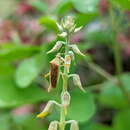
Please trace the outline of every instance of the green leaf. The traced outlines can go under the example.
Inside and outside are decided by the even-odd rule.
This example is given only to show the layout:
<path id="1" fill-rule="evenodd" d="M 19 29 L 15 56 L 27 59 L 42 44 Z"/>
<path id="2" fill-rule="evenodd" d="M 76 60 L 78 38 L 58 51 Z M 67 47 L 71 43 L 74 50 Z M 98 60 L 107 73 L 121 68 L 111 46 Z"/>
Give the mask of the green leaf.
<path id="1" fill-rule="evenodd" d="M 96 18 L 97 14 L 95 13 L 88 14 L 80 13 L 79 15 L 78 13 L 75 19 L 77 27 L 78 26 L 84 26 L 90 22 L 94 19 Z"/>
<path id="2" fill-rule="evenodd" d="M 85 31 L 85 36 L 87 40 L 87 41 L 97 44 L 97 43 L 101 43 L 111 45 L 110 42 L 111 44 L 113 39 L 114 33 L 112 31 L 111 27 L 107 24 L 107 20 L 105 20 L 101 22 L 99 21 L 95 21 L 89 25 L 88 26 L 86 30 Z"/>
<path id="3" fill-rule="evenodd" d="M 90 130 L 113 130 L 107 126 L 100 124 L 93 124 L 90 126 Z"/>
<path id="4" fill-rule="evenodd" d="M 2 125 L 0 125 L 0 130 L 10 130 L 10 114 L 8 113 L 0 113 L 0 121 Z"/>
<path id="5" fill-rule="evenodd" d="M 100 96 L 99 94 L 99 99 L 100 103 L 105 105 L 109 107 L 119 108 L 124 107 L 122 108 L 127 107 L 128 107 L 127 99 L 126 98 L 118 86 L 113 84 L 112 82 L 108 81 L 102 84 L 103 86 L 101 89 Z M 130 93 L 129 81 L 130 79 L 130 74 L 123 74 L 121 78 L 124 85 L 128 92 Z"/>
<path id="6" fill-rule="evenodd" d="M 0 76 L 0 108 L 4 108 L 15 107 L 20 105 L 27 104 L 35 103 L 39 101 L 46 101 L 51 98 L 50 94 L 46 93 L 48 92 L 43 91 L 43 89 L 38 88 L 38 86 L 33 85 L 27 88 L 23 89 L 18 88 L 13 80 L 12 76 L 6 77 L 4 77 Z"/>
<path id="7" fill-rule="evenodd" d="M 115 117 L 113 121 L 114 130 L 130 130 L 130 110 L 123 110 L 119 112 Z"/>
<path id="8" fill-rule="evenodd" d="M 38 127 L 38 130 L 46 130 L 46 126 L 45 128 L 46 125 L 42 122 L 40 120 L 36 119 L 36 116 L 34 115 L 21 115 L 19 116 L 13 116 L 13 120 L 15 123 L 15 125 L 21 127 L 19 128 L 24 128 L 24 130 L 36 130 Z"/>
<path id="9" fill-rule="evenodd" d="M 87 40 L 90 42 L 94 43 L 95 44 L 99 44 L 97 43 L 101 44 L 105 44 L 112 45 L 111 42 L 113 39 L 113 32 L 112 34 L 111 30 L 98 30 L 100 31 L 96 30 L 98 31 L 93 31 L 87 32 L 86 31 L 85 36 L 87 36 Z"/>
<path id="10" fill-rule="evenodd" d="M 8 62 L 17 60 L 25 58 L 33 55 L 34 54 L 38 53 L 40 50 L 40 48 L 36 46 L 26 45 L 18 45 L 11 43 L 9 44 L 4 44 L 0 45 L 1 49 L 0 54 L 0 62 Z"/>
<path id="11" fill-rule="evenodd" d="M 130 5 L 130 1 L 128 0 L 110 0 L 110 2 L 116 6 L 117 6 L 117 5 L 123 9 L 127 9 L 130 10 L 130 6 L 128 5 Z"/>
<path id="12" fill-rule="evenodd" d="M 51 30 L 55 31 L 56 33 L 60 31 L 59 30 L 55 20 L 48 17 L 43 17 L 39 19 L 39 23 L 44 26 L 50 29 Z"/>
<path id="13" fill-rule="evenodd" d="M 112 128 L 105 125 L 100 124 L 96 123 L 91 123 L 90 121 L 90 123 L 86 125 L 86 124 L 85 122 L 84 126 L 81 125 L 81 129 L 83 127 L 83 129 L 81 130 L 112 130 Z"/>
<path id="14" fill-rule="evenodd" d="M 72 9 L 73 8 L 72 3 L 70 0 L 61 0 L 57 5 L 55 9 L 54 8 L 54 12 L 60 16 L 64 15 L 66 13 Z"/>
<path id="15" fill-rule="evenodd" d="M 34 8 L 35 8 L 41 12 L 45 12 L 49 9 L 48 8 L 47 4 L 42 1 L 36 1 L 31 4 Z"/>
<path id="16" fill-rule="evenodd" d="M 86 93 L 81 92 L 80 90 L 75 90 L 77 91 L 72 91 L 71 96 L 71 103 L 68 109 L 69 109 L 68 112 L 68 118 L 76 120 L 80 122 L 84 122 L 87 121 L 94 115 L 95 111 L 95 106 L 93 96 L 89 93 L 88 92 Z"/>
<path id="17" fill-rule="evenodd" d="M 32 82 L 39 74 L 44 67 L 45 67 L 46 63 L 46 55 L 44 54 L 39 54 L 29 59 L 23 60 L 25 61 L 21 62 L 16 71 L 16 82 L 18 86 L 18 87 L 25 88 L 29 86 Z"/>
<path id="18" fill-rule="evenodd" d="M 12 74 L 14 72 L 15 68 L 12 64 L 8 63 L 0 63 L 0 76 L 3 76 Z"/>
<path id="19" fill-rule="evenodd" d="M 71 0 L 73 4 L 74 7 L 80 12 L 85 13 L 89 13 L 96 12 L 97 11 L 97 7 L 99 0 Z"/>

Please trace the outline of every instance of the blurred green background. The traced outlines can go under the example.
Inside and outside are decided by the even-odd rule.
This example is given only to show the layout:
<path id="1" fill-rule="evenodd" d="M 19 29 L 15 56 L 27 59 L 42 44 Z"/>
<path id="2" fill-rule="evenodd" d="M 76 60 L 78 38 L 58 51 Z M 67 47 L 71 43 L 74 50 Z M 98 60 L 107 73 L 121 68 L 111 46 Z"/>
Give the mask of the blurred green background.
<path id="1" fill-rule="evenodd" d="M 36 118 L 36 114 L 40 112 L 44 107 L 47 101 L 51 99 L 59 100 L 62 85 L 62 81 L 60 80 L 56 89 L 50 93 L 46 92 L 49 84 L 47 79 L 42 76 L 49 72 L 49 61 L 54 58 L 54 54 L 47 55 L 46 52 L 54 45 L 57 40 L 64 40 L 58 36 L 57 38 L 58 28 L 55 22 L 60 22 L 61 18 L 70 15 L 74 16 L 76 21 L 77 27 L 83 26 L 82 30 L 71 37 L 71 43 L 76 44 L 86 56 L 85 58 L 76 55 L 76 61 L 72 64 L 71 71 L 73 73 L 75 72 L 80 75 L 83 86 L 86 90 L 85 94 L 75 87 L 71 80 L 69 82 L 69 88 L 72 98 L 71 104 L 68 112 L 67 119 L 74 119 L 78 121 L 80 126 L 80 130 L 130 130 L 130 71 L 130 0 L 1 0 L 0 3 L 0 130 L 47 130 L 49 121 L 59 119 L 59 112 L 55 107 L 55 111 L 45 119 L 41 120 Z M 69 126 L 65 129 L 69 130 Z"/>

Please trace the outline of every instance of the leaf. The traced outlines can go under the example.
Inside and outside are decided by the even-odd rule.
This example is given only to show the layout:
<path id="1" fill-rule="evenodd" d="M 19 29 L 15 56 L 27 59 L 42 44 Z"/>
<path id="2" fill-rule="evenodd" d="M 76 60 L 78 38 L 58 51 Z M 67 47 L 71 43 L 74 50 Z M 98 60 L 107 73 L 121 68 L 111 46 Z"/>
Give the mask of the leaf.
<path id="1" fill-rule="evenodd" d="M 30 114 L 27 115 L 13 116 L 13 121 L 14 121 L 16 126 L 18 126 L 22 128 L 24 128 L 24 130 L 36 130 L 38 127 L 38 130 L 46 130 L 45 126 L 46 128 L 45 124 L 43 124 L 40 120 L 36 119 L 35 115 L 28 115 Z"/>
<path id="2" fill-rule="evenodd" d="M 39 19 L 39 23 L 44 26 L 50 29 L 51 30 L 52 30 L 57 33 L 58 31 L 59 33 L 59 30 L 55 20 L 48 17 L 43 17 Z"/>
<path id="3" fill-rule="evenodd" d="M 114 34 L 111 29 L 109 25 L 108 25 L 106 20 L 101 22 L 99 21 L 95 21 L 88 25 L 86 30 L 85 31 L 85 36 L 89 42 L 95 43 L 98 44 L 96 43 L 101 43 L 110 45 L 110 44 L 113 39 Z"/>
<path id="4" fill-rule="evenodd" d="M 97 11 L 97 7 L 99 0 L 71 0 L 73 4 L 74 7 L 80 12 L 85 13 L 89 13 L 96 12 Z"/>
<path id="5" fill-rule="evenodd" d="M 44 54 L 41 54 L 37 55 L 29 59 L 27 59 L 20 63 L 16 71 L 16 82 L 18 86 L 18 87 L 23 88 L 24 88 L 28 87 L 39 74 L 44 67 L 45 67 L 46 63 L 46 56 Z"/>
<path id="6" fill-rule="evenodd" d="M 90 122 L 86 124 L 85 122 L 84 124 L 79 127 L 83 129 L 81 130 L 114 130 L 112 128 L 106 125 L 101 124 L 97 123 Z"/>
<path id="7" fill-rule="evenodd" d="M 117 114 L 114 119 L 113 122 L 113 124 L 114 130 L 130 130 L 130 110 L 123 110 L 118 113 Z"/>
<path id="8" fill-rule="evenodd" d="M 0 63 L 0 75 L 2 76 L 9 75 L 13 73 L 15 69 L 13 65 L 9 63 Z"/>
<path id="9" fill-rule="evenodd" d="M 36 46 L 24 45 L 18 45 L 11 43 L 9 44 L 4 44 L 0 45 L 1 50 L 0 53 L 0 62 L 8 62 L 17 60 L 25 58 L 33 55 L 34 54 L 38 53 L 40 50 L 40 48 Z"/>
<path id="10" fill-rule="evenodd" d="M 79 27 L 80 26 L 84 26 L 90 22 L 94 19 L 96 18 L 97 14 L 98 13 L 94 13 L 88 14 L 80 13 L 76 15 L 75 21 L 77 26 Z"/>
<path id="11" fill-rule="evenodd" d="M 105 105 L 109 107 L 120 108 L 128 107 L 127 99 L 126 98 L 118 86 L 115 85 L 109 81 L 106 82 L 102 84 L 103 86 L 101 89 L 100 96 L 99 94 L 99 99 L 100 103 Z M 130 93 L 130 89 L 129 84 L 130 74 L 123 74 L 121 78 L 124 85 L 129 93 Z"/>
<path id="12" fill-rule="evenodd" d="M 87 93 L 80 92 L 79 90 L 75 90 L 77 91 L 73 91 L 71 94 L 71 103 L 69 107 L 68 114 L 68 118 L 81 122 L 83 122 L 87 121 L 94 115 L 96 107 L 95 109 L 95 107 L 94 100 L 91 94 L 87 92 Z"/>
<path id="13" fill-rule="evenodd" d="M 90 127 L 90 130 L 113 130 L 109 127 L 101 124 L 98 124 L 94 123 L 96 124 L 92 123 Z"/>
<path id="14" fill-rule="evenodd" d="M 4 108 L 15 107 L 20 105 L 27 104 L 35 103 L 39 101 L 43 101 L 42 100 L 46 101 L 51 98 L 50 94 L 49 94 L 41 89 L 37 86 L 33 85 L 27 88 L 23 89 L 18 88 L 13 80 L 12 76 L 6 77 L 4 77 L 0 76 L 0 108 Z"/>
<path id="15" fill-rule="evenodd" d="M 57 5 L 55 9 L 54 8 L 54 12 L 60 16 L 64 15 L 66 13 L 72 9 L 73 8 L 72 3 L 70 0 L 61 0 Z"/>
<path id="16" fill-rule="evenodd" d="M 31 5 L 35 8 L 41 12 L 47 12 L 48 8 L 47 4 L 45 2 L 41 1 L 38 0 L 38 1 L 31 2 L 33 3 Z"/>
<path id="17" fill-rule="evenodd" d="M 128 0 L 110 0 L 110 2 L 114 4 L 116 7 L 117 5 L 123 9 L 127 9 L 130 10 L 130 1 Z"/>
<path id="18" fill-rule="evenodd" d="M 0 130 L 9 130 L 10 128 L 10 114 L 8 113 L 3 112 L 5 113 L 0 113 L 0 121 L 2 125 L 0 125 Z"/>

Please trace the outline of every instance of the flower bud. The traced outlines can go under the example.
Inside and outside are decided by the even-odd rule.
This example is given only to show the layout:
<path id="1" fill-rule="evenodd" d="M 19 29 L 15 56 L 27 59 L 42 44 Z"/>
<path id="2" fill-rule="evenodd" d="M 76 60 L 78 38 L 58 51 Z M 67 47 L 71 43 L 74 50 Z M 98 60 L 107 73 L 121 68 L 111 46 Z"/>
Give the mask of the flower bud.
<path id="1" fill-rule="evenodd" d="M 64 108 L 65 112 L 66 115 L 67 113 L 67 107 L 69 106 L 71 97 L 70 98 L 70 94 L 66 91 L 62 93 L 61 98 L 62 104 Z"/>
<path id="2" fill-rule="evenodd" d="M 58 23 L 56 23 L 59 30 L 59 31 L 63 31 L 63 30 L 62 26 Z"/>
<path id="3" fill-rule="evenodd" d="M 70 55 L 66 55 L 65 58 L 65 65 L 67 72 L 68 74 L 69 72 L 69 71 L 71 63 L 71 56 Z"/>
<path id="4" fill-rule="evenodd" d="M 69 51 L 68 53 L 71 57 L 72 61 L 73 60 L 75 59 L 74 54 L 72 51 Z"/>
<path id="5" fill-rule="evenodd" d="M 58 56 L 58 54 L 50 63 L 50 85 L 48 89 L 49 92 L 52 88 L 56 88 L 57 83 L 59 76 L 59 72 L 60 62 L 60 58 Z"/>
<path id="6" fill-rule="evenodd" d="M 49 51 L 48 50 L 47 54 L 54 52 L 58 50 L 62 47 L 63 41 L 57 41 L 53 48 Z"/>
<path id="7" fill-rule="evenodd" d="M 75 28 L 74 32 L 77 32 L 81 30 L 82 28 L 82 26 L 81 26 L 77 28 Z"/>
<path id="8" fill-rule="evenodd" d="M 72 26 L 69 30 L 68 29 L 69 33 L 73 33 L 75 29 L 76 25 Z"/>
<path id="9" fill-rule="evenodd" d="M 71 16 L 67 16 L 66 18 L 62 20 L 62 27 L 67 31 L 71 33 L 74 32 L 75 26 L 75 22 L 73 17 Z"/>
<path id="10" fill-rule="evenodd" d="M 67 33 L 65 32 L 60 33 L 62 34 L 58 34 L 58 36 L 65 38 L 67 35 Z"/>
<path id="11" fill-rule="evenodd" d="M 79 127 L 77 121 L 72 121 L 70 128 L 70 130 L 79 130 Z"/>
<path id="12" fill-rule="evenodd" d="M 86 92 L 82 86 L 81 81 L 79 75 L 75 74 L 73 74 L 73 79 L 74 85 L 78 87 L 84 92 Z"/>
<path id="13" fill-rule="evenodd" d="M 68 91 L 66 91 L 62 93 L 61 97 L 62 101 L 62 104 L 65 106 L 69 106 L 70 102 L 70 95 Z"/>
<path id="14" fill-rule="evenodd" d="M 63 28 L 68 29 L 72 27 L 72 25 L 73 27 L 75 23 L 73 17 L 72 16 L 68 16 L 66 17 L 62 20 L 62 24 Z"/>
<path id="15" fill-rule="evenodd" d="M 80 55 L 85 56 L 79 49 L 77 46 L 78 45 L 69 45 L 69 46 L 75 53 Z"/>
<path id="16" fill-rule="evenodd" d="M 45 117 L 51 112 L 54 105 L 55 104 L 51 101 L 49 101 L 42 112 L 36 116 L 39 118 L 44 118 Z"/>
<path id="17" fill-rule="evenodd" d="M 58 130 L 58 121 L 52 121 L 49 126 L 48 130 Z"/>

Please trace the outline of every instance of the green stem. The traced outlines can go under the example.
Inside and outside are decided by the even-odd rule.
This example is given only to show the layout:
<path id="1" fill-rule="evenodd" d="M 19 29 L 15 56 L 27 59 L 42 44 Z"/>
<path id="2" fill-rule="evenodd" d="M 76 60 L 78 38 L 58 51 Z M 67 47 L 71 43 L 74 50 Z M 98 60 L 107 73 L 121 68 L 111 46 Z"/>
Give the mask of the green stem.
<path id="1" fill-rule="evenodd" d="M 118 44 L 116 39 L 120 26 L 118 26 L 118 20 L 115 25 L 116 18 L 115 20 L 113 13 L 112 6 L 112 5 L 110 5 L 109 10 L 111 21 L 111 25 L 113 29 L 114 33 L 114 38 L 113 43 L 114 47 L 113 51 L 114 49 L 114 54 L 115 64 L 116 72 L 118 83 L 118 85 L 124 95 L 127 99 L 129 104 L 130 104 L 130 96 L 122 81 L 121 77 L 122 69 L 122 62 L 120 50 L 120 45 Z"/>
<path id="2" fill-rule="evenodd" d="M 63 106 L 61 107 L 60 118 L 60 130 L 64 130 L 65 128 L 65 111 Z M 67 89 L 68 77 L 67 73 L 66 68 L 64 68 L 63 81 L 63 88 L 62 93 L 66 91 Z"/>
<path id="3" fill-rule="evenodd" d="M 61 107 L 60 118 L 60 130 L 65 130 L 65 112 L 64 107 Z M 63 88 L 62 93 L 66 91 L 67 91 L 68 81 L 68 75 L 66 67 L 64 67 L 63 78 Z M 69 35 L 68 33 L 66 40 L 65 52 L 65 56 L 68 52 L 68 48 L 67 46 L 69 43 Z"/>
<path id="4" fill-rule="evenodd" d="M 121 77 L 122 69 L 122 63 L 121 59 L 120 46 L 118 45 L 119 44 L 115 42 L 114 46 L 115 44 L 114 49 L 114 57 L 115 61 L 116 73 L 118 81 L 118 83 L 119 87 L 127 99 L 129 104 L 130 104 L 130 96 L 122 81 Z"/>
<path id="5" fill-rule="evenodd" d="M 60 130 L 64 130 L 65 128 L 65 114 L 63 106 L 61 109 L 60 116 Z"/>

